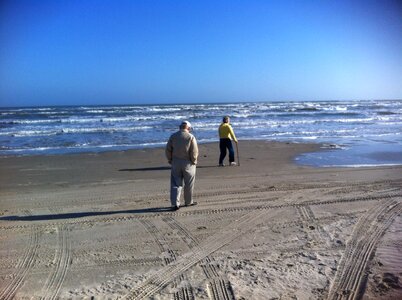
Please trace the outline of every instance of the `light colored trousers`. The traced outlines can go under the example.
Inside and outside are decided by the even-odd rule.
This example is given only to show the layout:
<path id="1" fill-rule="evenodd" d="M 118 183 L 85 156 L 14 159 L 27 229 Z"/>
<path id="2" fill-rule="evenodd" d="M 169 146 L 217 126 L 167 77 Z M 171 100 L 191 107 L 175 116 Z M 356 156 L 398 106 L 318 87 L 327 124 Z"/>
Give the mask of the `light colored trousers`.
<path id="1" fill-rule="evenodd" d="M 171 185 L 170 198 L 172 206 L 180 206 L 180 198 L 182 189 L 184 189 L 184 197 L 185 205 L 189 205 L 193 203 L 193 198 L 192 198 L 195 180 L 196 170 L 196 165 L 192 164 L 189 160 L 174 158 L 172 162 L 171 169 Z"/>

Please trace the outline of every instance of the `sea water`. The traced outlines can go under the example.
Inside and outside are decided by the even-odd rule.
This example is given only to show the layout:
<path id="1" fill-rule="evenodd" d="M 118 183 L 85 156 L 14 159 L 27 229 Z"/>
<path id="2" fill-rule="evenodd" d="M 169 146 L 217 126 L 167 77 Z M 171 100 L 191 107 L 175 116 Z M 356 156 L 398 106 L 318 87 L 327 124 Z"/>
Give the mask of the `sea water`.
<path id="1" fill-rule="evenodd" d="M 189 120 L 193 126 L 195 135 L 199 143 L 218 141 L 217 130 L 223 116 L 227 115 L 231 116 L 231 123 L 239 140 L 259 140 L 293 142 L 314 142 L 322 145 L 322 151 L 302 154 L 294 159 L 300 164 L 319 166 L 352 166 L 397 165 L 402 163 L 402 101 L 380 100 L 376 101 L 352 101 L 276 102 L 208 104 L 144 105 L 81 106 L 0 108 L 0 156 L 19 155 L 58 154 L 122 150 L 164 146 L 170 134 L 177 130 L 181 120 Z"/>

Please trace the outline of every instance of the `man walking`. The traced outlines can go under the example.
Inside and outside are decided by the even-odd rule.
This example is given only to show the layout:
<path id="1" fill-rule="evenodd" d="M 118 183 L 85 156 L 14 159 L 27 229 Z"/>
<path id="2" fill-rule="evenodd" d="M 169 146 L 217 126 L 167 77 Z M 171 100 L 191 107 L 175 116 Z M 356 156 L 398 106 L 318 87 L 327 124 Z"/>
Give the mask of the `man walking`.
<path id="1" fill-rule="evenodd" d="M 184 201 L 186 206 L 194 205 L 198 204 L 193 201 L 193 192 L 195 179 L 197 159 L 198 157 L 198 146 L 195 137 L 189 132 L 191 129 L 191 124 L 187 121 L 183 121 L 180 126 L 180 130 L 171 135 L 167 143 L 165 151 L 168 162 L 171 164 L 171 184 L 170 197 L 172 209 L 176 210 L 180 208 L 180 201 L 181 191 L 184 184 Z"/>
<path id="2" fill-rule="evenodd" d="M 234 156 L 234 151 L 232 143 L 232 138 L 237 145 L 238 141 L 230 124 L 230 120 L 229 116 L 225 116 L 220 126 L 219 125 L 220 149 L 219 166 L 224 166 L 224 165 L 223 161 L 226 156 L 226 149 L 228 149 L 229 153 L 229 163 L 231 166 L 235 166 L 236 164 Z"/>

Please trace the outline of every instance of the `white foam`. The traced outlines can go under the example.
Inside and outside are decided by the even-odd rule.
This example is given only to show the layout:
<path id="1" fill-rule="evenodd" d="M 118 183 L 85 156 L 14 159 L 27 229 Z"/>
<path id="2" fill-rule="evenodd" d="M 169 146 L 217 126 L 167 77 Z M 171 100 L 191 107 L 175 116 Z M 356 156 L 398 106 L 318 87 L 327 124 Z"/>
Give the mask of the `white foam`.
<path id="1" fill-rule="evenodd" d="M 335 168 L 333 167 L 350 168 L 355 168 L 372 167 L 383 167 L 394 166 L 398 166 L 402 165 L 402 164 L 392 164 L 386 163 L 384 164 L 380 163 L 378 164 L 352 164 L 334 165 L 323 165 L 320 167 L 330 167 Z"/>
<path id="2" fill-rule="evenodd" d="M 56 135 L 60 133 L 59 131 L 51 130 L 27 130 L 23 131 L 15 132 L 10 132 L 5 135 L 8 135 L 16 137 L 24 137 L 43 136 L 47 136 Z M 2 135 L 1 132 L 0 135 Z"/>
<path id="3" fill-rule="evenodd" d="M 33 120 L 29 120 L 11 119 L 3 119 L 5 120 L 1 120 L 0 123 L 7 124 L 39 124 L 50 123 L 59 122 L 59 120 L 45 119 Z"/>

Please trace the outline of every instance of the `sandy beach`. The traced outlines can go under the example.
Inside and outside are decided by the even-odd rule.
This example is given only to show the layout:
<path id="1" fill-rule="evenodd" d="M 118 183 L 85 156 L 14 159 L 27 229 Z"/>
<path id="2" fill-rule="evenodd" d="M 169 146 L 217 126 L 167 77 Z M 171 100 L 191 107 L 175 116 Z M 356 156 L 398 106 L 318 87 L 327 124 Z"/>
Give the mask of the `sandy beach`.
<path id="1" fill-rule="evenodd" d="M 163 148 L 114 152 L 46 156 L 0 157 L 0 299 L 264 299 L 402 299 L 402 166 L 363 168 L 317 168 L 295 165 L 294 158 L 297 154 L 317 150 L 320 145 L 245 141 L 240 141 L 240 166 L 217 168 L 218 144 L 201 144 L 195 189 L 196 206 L 184 207 L 177 211 L 170 211 L 169 192 L 170 168 L 166 161 Z"/>

